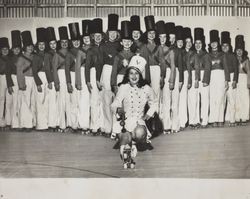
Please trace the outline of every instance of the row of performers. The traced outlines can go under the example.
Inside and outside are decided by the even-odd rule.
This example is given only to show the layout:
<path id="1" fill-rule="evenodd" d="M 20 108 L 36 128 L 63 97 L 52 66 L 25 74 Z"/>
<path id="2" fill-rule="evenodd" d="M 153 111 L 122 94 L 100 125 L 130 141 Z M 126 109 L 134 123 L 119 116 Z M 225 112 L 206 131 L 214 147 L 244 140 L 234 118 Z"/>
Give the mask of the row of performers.
<path id="1" fill-rule="evenodd" d="M 82 35 L 80 32 L 78 23 L 72 23 L 58 28 L 60 40 L 56 39 L 55 31 L 53 27 L 35 29 L 38 37 L 34 46 L 30 31 L 11 30 L 12 47 L 9 51 L 8 38 L 0 38 L 1 57 L 0 62 L 0 127 L 50 129 L 58 128 L 61 132 L 67 129 L 80 129 L 88 134 L 89 130 L 94 134 L 101 131 L 104 135 L 114 137 L 116 133 L 113 123 L 117 120 L 111 110 L 111 104 L 119 89 L 119 84 L 122 80 L 132 57 L 136 54 L 144 58 L 147 62 L 143 76 L 151 86 L 157 99 L 157 111 L 162 121 L 165 132 L 177 132 L 183 129 L 188 125 L 195 127 L 200 126 L 205 127 L 210 123 L 215 126 L 222 125 L 225 121 L 233 125 L 237 122 L 246 122 L 249 118 L 249 104 L 250 68 L 243 35 L 237 35 L 235 39 L 235 49 L 232 53 L 230 33 L 226 31 L 221 32 L 221 40 L 218 30 L 210 30 L 210 36 L 209 53 L 205 49 L 206 45 L 203 27 L 194 28 L 194 38 L 191 33 L 191 29 L 162 21 L 155 22 L 154 16 L 148 16 L 144 17 L 146 31 L 142 34 L 139 16 L 131 16 L 130 21 L 121 21 L 121 30 L 118 30 L 119 15 L 109 13 L 107 34 L 103 32 L 102 19 L 82 20 Z M 132 108 L 135 112 L 143 108 L 137 102 Z M 69 28 L 70 40 L 68 35 Z"/>

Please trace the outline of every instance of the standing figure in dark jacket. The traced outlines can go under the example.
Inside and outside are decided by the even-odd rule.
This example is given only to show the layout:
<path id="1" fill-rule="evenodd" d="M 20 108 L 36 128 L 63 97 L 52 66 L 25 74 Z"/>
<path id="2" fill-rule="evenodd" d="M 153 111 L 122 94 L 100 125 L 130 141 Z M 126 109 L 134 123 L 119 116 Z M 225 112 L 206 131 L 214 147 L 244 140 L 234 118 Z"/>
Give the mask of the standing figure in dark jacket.
<path id="1" fill-rule="evenodd" d="M 132 30 L 132 37 L 133 43 L 131 47 L 131 51 L 134 53 L 139 53 L 140 49 L 141 48 L 143 44 L 141 40 L 142 34 L 140 23 L 140 16 L 136 15 L 134 15 L 130 17 L 130 19 Z"/>
<path id="2" fill-rule="evenodd" d="M 45 54 L 44 61 L 45 71 L 48 83 L 47 85 L 48 109 L 48 127 L 52 130 L 56 130 L 57 127 L 59 123 L 58 116 L 58 110 L 57 93 L 55 89 L 53 75 L 53 69 L 52 60 L 54 55 L 55 55 L 57 48 L 57 42 L 54 28 L 49 26 L 46 30 L 46 39 L 49 45 L 49 49 Z"/>
<path id="3" fill-rule="evenodd" d="M 222 32 L 221 33 L 221 40 L 222 50 L 225 54 L 225 55 L 227 61 L 227 65 L 230 75 L 230 81 L 228 90 L 226 92 L 226 99 L 225 103 L 227 101 L 225 120 L 227 122 L 229 122 L 230 126 L 234 126 L 235 124 L 236 104 L 236 88 L 237 86 L 239 73 L 237 59 L 235 55 L 235 54 L 232 53 L 232 49 L 231 42 L 230 33 L 226 31 Z"/>
<path id="4" fill-rule="evenodd" d="M 8 92 L 6 98 L 6 124 L 11 126 L 13 129 L 17 129 L 20 127 L 19 122 L 19 111 L 20 105 L 18 95 L 17 71 L 16 64 L 16 63 L 19 57 L 22 53 L 21 48 L 22 50 L 21 34 L 22 33 L 18 30 L 11 31 L 12 49 L 11 47 L 12 54 L 9 59 L 8 66 L 6 72 L 6 76 Z"/>
<path id="5" fill-rule="evenodd" d="M 49 80 L 50 79 L 46 76 L 45 59 L 46 39 L 46 29 L 44 28 L 37 28 L 36 31 L 37 38 L 37 42 L 36 46 L 37 48 L 37 52 L 34 56 L 33 60 L 32 69 L 34 80 L 36 85 L 36 89 L 34 90 L 35 94 L 36 114 L 36 129 L 40 130 L 44 130 L 48 128 L 48 104 L 47 87 Z"/>
<path id="6" fill-rule="evenodd" d="M 214 127 L 218 126 L 222 126 L 224 121 L 225 100 L 225 96 L 226 92 L 228 89 L 228 83 L 230 80 L 230 74 L 228 70 L 228 66 L 226 61 L 225 54 L 220 51 L 219 40 L 219 32 L 216 30 L 211 30 L 210 33 L 210 48 L 209 58 L 211 65 L 211 71 L 210 92 L 210 108 L 209 123 L 212 123 Z"/>
<path id="7" fill-rule="evenodd" d="M 101 51 L 103 59 L 103 67 L 101 71 L 101 77 L 100 81 L 101 85 L 102 106 L 103 116 L 103 124 L 101 130 L 104 136 L 109 137 L 111 136 L 111 133 L 113 124 L 113 117 L 112 112 L 110 106 L 111 106 L 114 95 L 111 89 L 111 75 L 115 57 L 118 53 L 120 46 L 118 28 L 118 22 L 119 16 L 115 14 L 112 14 L 108 15 L 108 30 L 107 34 L 108 38 L 108 41 L 104 43 L 101 47 Z"/>
<path id="8" fill-rule="evenodd" d="M 102 19 L 98 18 L 97 18 L 92 21 L 91 30 L 92 34 L 91 37 L 93 37 L 94 43 L 93 45 L 87 52 L 85 71 L 86 77 L 86 82 L 88 89 L 90 93 L 90 131 L 91 129 L 93 135 L 97 135 L 98 130 L 100 129 L 103 122 L 103 117 L 101 103 L 101 96 L 100 92 L 101 88 L 100 79 L 103 62 L 102 54 L 100 48 L 104 35 L 103 30 L 103 24 Z"/>
<path id="9" fill-rule="evenodd" d="M 5 77 L 6 75 L 7 65 L 9 57 L 8 58 L 9 52 L 9 43 L 8 38 L 4 37 L 3 37 L 1 38 L 0 39 L 0 48 L 1 52 L 0 59 L 0 125 L 1 131 L 6 125 L 5 112 L 6 108 L 5 107 L 5 103 L 7 91 L 7 86 Z"/>

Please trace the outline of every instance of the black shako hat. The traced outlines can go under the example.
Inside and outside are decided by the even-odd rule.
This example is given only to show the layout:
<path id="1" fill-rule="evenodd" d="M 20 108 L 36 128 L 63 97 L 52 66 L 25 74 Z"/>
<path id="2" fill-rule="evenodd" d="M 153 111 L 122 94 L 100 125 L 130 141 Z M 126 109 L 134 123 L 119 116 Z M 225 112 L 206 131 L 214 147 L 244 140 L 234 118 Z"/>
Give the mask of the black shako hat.
<path id="1" fill-rule="evenodd" d="M 11 38 L 12 44 L 12 48 L 20 47 L 20 48 L 22 47 L 21 32 L 18 30 L 15 30 L 11 31 Z"/>
<path id="2" fill-rule="evenodd" d="M 121 38 L 124 39 L 132 39 L 132 29 L 131 22 L 129 21 L 122 21 L 121 24 Z"/>
<path id="3" fill-rule="evenodd" d="M 228 31 L 224 31 L 222 32 L 221 33 L 221 44 L 227 43 L 227 44 L 231 45 L 231 41 L 230 34 Z"/>
<path id="4" fill-rule="evenodd" d="M 210 43 L 216 42 L 220 43 L 219 35 L 219 31 L 217 30 L 211 30 L 210 33 Z"/>
<path id="5" fill-rule="evenodd" d="M 118 24 L 119 16 L 116 14 L 109 14 L 108 17 L 108 31 L 118 31 Z"/>
<path id="6" fill-rule="evenodd" d="M 165 22 L 165 28 L 167 35 L 171 34 L 175 34 L 175 23 L 171 22 L 167 22 L 166 24 Z"/>
<path id="7" fill-rule="evenodd" d="M 82 36 L 89 36 L 91 33 L 91 25 L 92 21 L 90 20 L 82 20 Z"/>
<path id="8" fill-rule="evenodd" d="M 30 31 L 23 31 L 21 34 L 23 46 L 26 47 L 27 46 L 34 45 L 33 42 L 32 38 L 31 33 Z"/>
<path id="9" fill-rule="evenodd" d="M 158 35 L 162 34 L 166 34 L 166 30 L 165 23 L 163 20 L 161 20 L 157 22 L 156 25 L 156 30 L 157 34 L 160 34 Z"/>
<path id="10" fill-rule="evenodd" d="M 79 24 L 75 22 L 76 23 L 69 23 L 68 25 L 70 34 L 71 40 L 78 40 L 80 39 L 80 35 Z"/>
<path id="11" fill-rule="evenodd" d="M 141 31 L 140 18 L 138 15 L 134 15 L 130 17 L 131 27 L 132 25 L 132 32 L 134 30 Z"/>
<path id="12" fill-rule="evenodd" d="M 204 29 L 199 27 L 198 27 L 194 29 L 194 39 L 195 41 L 198 40 L 202 40 L 200 41 L 204 42 Z"/>
<path id="13" fill-rule="evenodd" d="M 93 20 L 91 24 L 91 28 L 90 32 L 93 33 L 103 33 L 103 22 L 101 18 L 97 18 L 93 19 Z"/>
<path id="14" fill-rule="evenodd" d="M 155 20 L 153 15 L 151 15 L 144 17 L 144 18 L 146 30 L 146 32 L 151 31 L 155 31 Z"/>
<path id="15" fill-rule="evenodd" d="M 0 39 L 0 49 L 3 48 L 9 48 L 9 42 L 7 37 L 3 37 L 1 38 Z"/>
<path id="16" fill-rule="evenodd" d="M 240 49 L 245 50 L 245 45 L 244 36 L 242 35 L 237 35 L 235 38 L 235 49 Z"/>
<path id="17" fill-rule="evenodd" d="M 67 28 L 66 26 L 62 26 L 58 28 L 59 34 L 60 41 L 61 40 L 69 40 Z"/>
<path id="18" fill-rule="evenodd" d="M 176 26 L 175 29 L 176 41 L 181 40 L 185 39 L 184 38 L 183 35 L 184 37 L 183 32 L 183 27 L 181 26 Z"/>
<path id="19" fill-rule="evenodd" d="M 47 41 L 46 36 L 46 29 L 41 27 L 42 28 L 37 28 L 36 31 L 37 43 L 40 42 L 46 42 Z"/>
<path id="20" fill-rule="evenodd" d="M 188 38 L 193 39 L 192 37 L 191 30 L 189 27 L 185 27 L 184 29 L 183 27 L 183 38 L 184 40 Z"/>
<path id="21" fill-rule="evenodd" d="M 46 38 L 47 42 L 54 41 L 56 41 L 56 37 L 54 27 L 48 27 L 46 30 Z"/>

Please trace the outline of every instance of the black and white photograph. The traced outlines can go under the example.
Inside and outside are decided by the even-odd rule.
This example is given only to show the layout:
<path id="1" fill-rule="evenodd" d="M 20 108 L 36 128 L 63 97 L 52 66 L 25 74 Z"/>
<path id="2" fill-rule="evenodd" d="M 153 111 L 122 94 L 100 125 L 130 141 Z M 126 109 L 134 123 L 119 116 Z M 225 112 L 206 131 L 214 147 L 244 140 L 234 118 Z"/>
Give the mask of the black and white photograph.
<path id="1" fill-rule="evenodd" d="M 210 198 L 209 185 L 205 196 L 201 196 L 203 179 L 215 184 L 226 179 L 222 193 L 214 194 L 212 198 L 230 198 L 249 199 L 250 175 L 250 62 L 250 0 L 0 0 L 0 198 L 48 198 L 49 195 L 32 196 L 25 189 L 32 191 L 32 183 L 52 184 L 56 181 L 63 184 L 61 190 L 77 182 L 91 182 L 84 189 L 90 198 L 99 198 L 101 193 L 106 191 L 108 198 L 128 198 L 117 190 L 127 190 L 133 198 L 155 197 L 147 193 L 152 189 L 157 192 L 157 187 L 165 193 L 164 182 L 170 185 L 165 187 L 178 192 L 178 186 L 188 191 L 189 183 L 184 180 L 200 180 L 201 184 L 192 183 L 200 192 L 191 191 L 191 198 Z M 185 198 L 186 194 L 181 195 L 171 198 Z M 178 183 L 182 178 L 187 186 Z M 232 188 L 241 189 L 238 195 Z M 76 198 L 69 194 L 64 198 Z M 22 182 L 28 186 L 17 186 Z M 26 194 L 21 197 L 19 190 Z M 54 194 L 52 198 L 60 198 Z M 136 191 L 130 193 L 130 188 Z"/>

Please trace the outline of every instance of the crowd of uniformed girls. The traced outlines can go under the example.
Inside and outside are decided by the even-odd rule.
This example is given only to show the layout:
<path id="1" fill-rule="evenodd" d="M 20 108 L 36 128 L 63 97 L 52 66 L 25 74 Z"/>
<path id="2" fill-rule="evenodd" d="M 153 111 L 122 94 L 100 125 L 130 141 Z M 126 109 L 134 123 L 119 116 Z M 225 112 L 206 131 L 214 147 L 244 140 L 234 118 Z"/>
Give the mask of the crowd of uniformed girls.
<path id="1" fill-rule="evenodd" d="M 142 117 L 146 120 L 156 112 L 163 123 L 164 133 L 178 132 L 189 126 L 193 128 L 206 127 L 210 124 L 214 126 L 222 126 L 225 122 L 233 126 L 238 123 L 246 123 L 249 119 L 249 104 L 250 68 L 243 35 L 237 35 L 235 39 L 235 49 L 232 50 L 230 32 L 222 31 L 220 40 L 218 30 L 210 30 L 210 43 L 206 46 L 205 42 L 204 29 L 199 27 L 194 28 L 194 38 L 190 28 L 180 26 L 170 22 L 166 23 L 162 20 L 155 23 L 154 16 L 148 16 L 144 18 L 146 30 L 143 34 L 140 25 L 140 16 L 131 16 L 130 21 L 121 21 L 121 30 L 118 30 L 119 16 L 111 13 L 108 17 L 108 29 L 106 33 L 103 32 L 102 19 L 82 20 L 82 34 L 80 34 L 78 23 L 72 23 L 58 28 L 59 36 L 58 40 L 53 27 L 40 27 L 36 29 L 36 42 L 34 46 L 30 31 L 11 30 L 12 47 L 10 49 L 8 38 L 0 38 L 1 55 L 0 60 L 0 126 L 2 131 L 10 128 L 19 130 L 24 129 L 50 130 L 66 131 L 79 130 L 83 133 L 100 134 L 113 138 L 120 131 L 116 118 L 116 108 L 124 108 L 127 112 L 127 127 L 141 119 L 145 103 L 149 101 L 149 106 L 154 104 L 154 110 L 149 117 Z M 137 65 L 143 65 L 144 69 L 140 71 L 145 81 L 154 92 L 149 94 L 150 90 L 146 89 L 121 89 L 120 83 L 124 80 L 130 65 L 130 59 L 136 56 L 144 58 L 145 64 L 135 59 Z M 118 104 L 116 99 L 118 94 L 128 100 Z"/>

